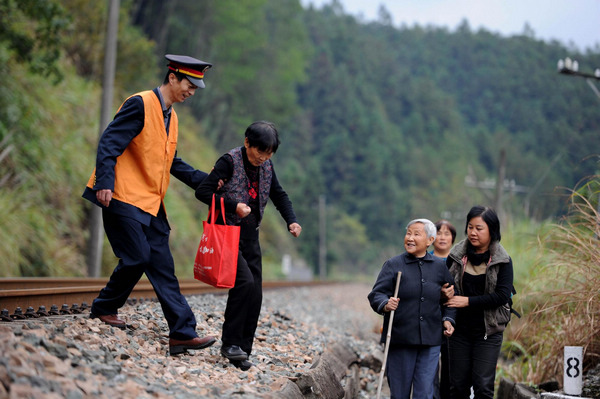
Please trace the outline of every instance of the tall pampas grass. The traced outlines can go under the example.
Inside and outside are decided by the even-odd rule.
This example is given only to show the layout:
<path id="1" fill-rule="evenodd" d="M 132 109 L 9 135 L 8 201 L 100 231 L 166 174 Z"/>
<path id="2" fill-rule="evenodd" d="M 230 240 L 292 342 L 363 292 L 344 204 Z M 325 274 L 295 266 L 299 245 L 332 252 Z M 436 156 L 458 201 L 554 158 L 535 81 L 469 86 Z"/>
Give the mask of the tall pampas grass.
<path id="1" fill-rule="evenodd" d="M 509 364 L 503 371 L 515 380 L 537 384 L 552 380 L 562 383 L 564 346 L 582 346 L 584 350 L 584 371 L 600 363 L 600 218 L 599 211 L 600 177 L 596 176 L 569 193 L 569 214 L 559 223 L 550 225 L 538 235 L 537 247 L 538 259 L 531 281 L 527 282 L 518 300 L 526 311 L 522 319 L 513 320 L 505 336 L 504 353 L 508 355 Z"/>

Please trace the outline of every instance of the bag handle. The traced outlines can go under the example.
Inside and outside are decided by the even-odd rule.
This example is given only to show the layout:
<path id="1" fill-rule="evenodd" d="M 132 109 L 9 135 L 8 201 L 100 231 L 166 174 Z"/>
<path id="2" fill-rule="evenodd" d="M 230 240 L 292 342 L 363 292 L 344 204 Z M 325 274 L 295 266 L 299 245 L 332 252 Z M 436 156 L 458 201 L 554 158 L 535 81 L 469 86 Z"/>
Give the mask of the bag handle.
<path id="1" fill-rule="evenodd" d="M 216 220 L 215 205 L 215 195 L 213 192 L 210 211 L 208 217 L 208 222 L 211 224 L 215 224 Z M 226 224 L 225 211 L 224 199 L 222 196 L 220 199 L 220 203 L 221 207 L 220 210 L 223 217 L 224 223 L 225 224 Z"/>

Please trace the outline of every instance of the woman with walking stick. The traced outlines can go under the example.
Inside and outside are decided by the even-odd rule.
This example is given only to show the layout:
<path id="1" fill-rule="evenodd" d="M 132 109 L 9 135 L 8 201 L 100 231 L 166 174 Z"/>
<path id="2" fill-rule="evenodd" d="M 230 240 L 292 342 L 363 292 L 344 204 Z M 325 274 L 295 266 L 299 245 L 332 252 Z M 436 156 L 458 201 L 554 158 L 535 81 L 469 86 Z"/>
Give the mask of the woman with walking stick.
<path id="1" fill-rule="evenodd" d="M 391 318 L 392 327 L 389 334 L 382 333 L 381 342 L 385 343 L 387 356 L 384 360 L 392 399 L 409 399 L 412 395 L 412 399 L 431 399 L 433 395 L 433 383 L 440 350 L 442 335 L 451 336 L 454 330 L 455 309 L 447 308 L 441 304 L 441 286 L 454 283 L 443 260 L 428 253 L 427 250 L 436 238 L 436 229 L 433 223 L 426 219 L 415 219 L 408 223 L 404 240 L 405 252 L 386 261 L 383 266 L 368 298 L 371 306 L 375 312 L 384 315 L 383 332 L 387 332 Z M 398 295 L 393 294 L 399 277 L 401 271 L 401 279 L 398 285 Z"/>

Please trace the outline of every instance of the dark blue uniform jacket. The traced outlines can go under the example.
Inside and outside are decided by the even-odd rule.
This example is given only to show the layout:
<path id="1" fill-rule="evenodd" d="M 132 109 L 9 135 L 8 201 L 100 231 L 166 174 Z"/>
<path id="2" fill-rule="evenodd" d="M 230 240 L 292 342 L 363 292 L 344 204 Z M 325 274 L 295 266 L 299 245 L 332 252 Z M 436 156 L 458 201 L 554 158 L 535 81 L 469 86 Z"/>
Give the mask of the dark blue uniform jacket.
<path id="1" fill-rule="evenodd" d="M 96 174 L 98 178 L 95 186 L 95 190 L 114 188 L 114 167 L 117 157 L 122 154 L 131 141 L 141 132 L 144 126 L 145 114 L 143 101 L 140 96 L 133 96 L 125 102 L 113 120 L 104 131 L 99 142 L 96 163 Z M 178 157 L 176 152 L 170 171 L 171 175 L 195 190 L 208 174 L 194 168 Z M 150 225 L 151 215 L 132 205 L 114 199 L 110 202 L 108 210 L 123 216 L 129 217 L 145 225 Z M 97 200 L 95 191 L 87 187 L 82 196 L 97 205 L 103 207 Z M 160 98 L 157 92 L 159 88 L 154 88 L 154 92 Z"/>

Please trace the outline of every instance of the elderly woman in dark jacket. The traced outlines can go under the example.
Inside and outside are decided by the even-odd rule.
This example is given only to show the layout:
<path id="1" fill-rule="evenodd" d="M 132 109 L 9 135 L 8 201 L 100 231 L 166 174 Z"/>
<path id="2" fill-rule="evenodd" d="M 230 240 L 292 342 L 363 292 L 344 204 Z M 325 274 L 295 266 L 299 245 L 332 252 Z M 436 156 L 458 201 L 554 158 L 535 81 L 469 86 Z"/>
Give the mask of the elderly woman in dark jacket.
<path id="1" fill-rule="evenodd" d="M 221 355 L 229 359 L 232 364 L 244 371 L 254 366 L 248 359 L 252 352 L 255 334 L 261 310 L 263 296 L 262 289 L 262 254 L 259 239 L 259 229 L 268 200 L 273 203 L 285 221 L 289 231 L 295 238 L 301 234 L 302 228 L 298 222 L 289 197 L 278 181 L 271 158 L 277 150 L 280 143 L 278 131 L 273 123 L 266 121 L 257 121 L 248 126 L 245 132 L 244 145 L 233 149 L 219 158 L 210 174 L 196 189 L 196 197 L 210 206 L 214 193 L 216 201 L 223 197 L 227 223 L 240 226 L 239 251 L 235 286 L 229 290 L 222 329 L 222 340 Z M 221 214 L 217 219 L 217 223 L 223 222 Z"/>
<path id="2" fill-rule="evenodd" d="M 387 376 L 392 399 L 409 399 L 412 387 L 412 399 L 431 399 L 433 394 L 433 385 L 442 339 L 442 329 L 445 336 L 452 336 L 455 309 L 443 307 L 441 299 L 441 287 L 447 283 L 452 284 L 452 279 L 443 260 L 428 253 L 427 249 L 436 238 L 436 229 L 433 223 L 426 219 L 415 219 L 408 224 L 404 242 L 406 252 L 388 260 L 383 266 L 368 298 L 374 311 L 384 315 L 384 327 L 381 342 L 385 342 L 391 310 L 395 310 L 391 336 L 389 344 L 387 364 Z M 393 298 L 398 272 L 402 272 L 397 299 Z"/>
<path id="3" fill-rule="evenodd" d="M 447 259 L 447 263 L 455 283 L 455 290 L 459 293 L 447 301 L 447 305 L 457 309 L 456 331 L 449 340 L 449 349 L 451 398 L 469 398 L 471 386 L 474 391 L 474 398 L 493 398 L 496 366 L 503 338 L 503 332 L 510 319 L 510 307 L 508 303 L 510 299 L 513 285 L 513 267 L 511 258 L 500 244 L 500 222 L 494 210 L 484 206 L 474 206 L 467 214 L 465 232 L 467 238 L 456 245 L 451 251 Z"/>

